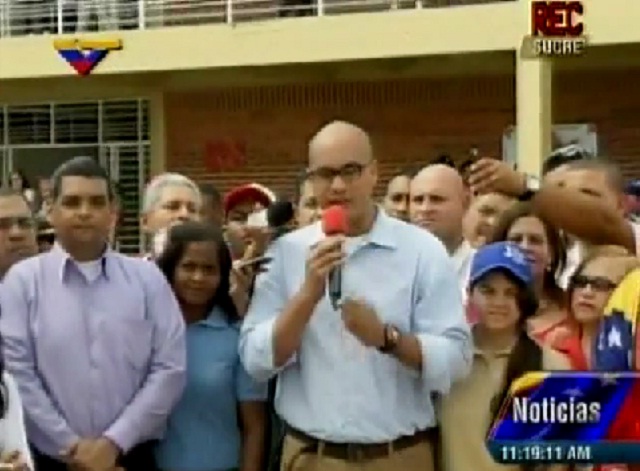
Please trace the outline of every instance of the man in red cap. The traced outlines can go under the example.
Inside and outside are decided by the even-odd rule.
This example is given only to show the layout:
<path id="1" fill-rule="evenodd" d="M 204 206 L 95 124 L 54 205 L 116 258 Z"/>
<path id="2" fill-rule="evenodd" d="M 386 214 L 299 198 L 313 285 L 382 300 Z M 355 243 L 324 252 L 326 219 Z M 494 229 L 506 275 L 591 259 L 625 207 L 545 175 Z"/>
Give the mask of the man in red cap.
<path id="1" fill-rule="evenodd" d="M 231 275 L 231 295 L 240 315 L 244 315 L 249 302 L 251 288 L 257 265 L 245 265 L 246 262 L 257 259 L 263 255 L 271 238 L 271 232 L 267 226 L 266 215 L 266 210 L 276 199 L 274 194 L 267 188 L 256 183 L 250 183 L 235 188 L 226 194 L 223 204 L 225 219 L 225 235 L 230 250 L 234 259 L 234 268 Z"/>
<path id="2" fill-rule="evenodd" d="M 264 250 L 267 239 L 265 229 L 267 225 L 265 211 L 275 200 L 275 195 L 267 188 L 256 183 L 251 183 L 233 188 L 224 198 L 224 209 L 226 224 L 226 234 L 230 249 L 235 259 L 247 259 L 260 256 Z"/>
<path id="3" fill-rule="evenodd" d="M 266 208 L 276 199 L 272 191 L 262 185 L 255 183 L 251 183 L 236 187 L 227 193 L 224 199 L 224 209 L 227 220 L 245 223 L 251 214 Z"/>

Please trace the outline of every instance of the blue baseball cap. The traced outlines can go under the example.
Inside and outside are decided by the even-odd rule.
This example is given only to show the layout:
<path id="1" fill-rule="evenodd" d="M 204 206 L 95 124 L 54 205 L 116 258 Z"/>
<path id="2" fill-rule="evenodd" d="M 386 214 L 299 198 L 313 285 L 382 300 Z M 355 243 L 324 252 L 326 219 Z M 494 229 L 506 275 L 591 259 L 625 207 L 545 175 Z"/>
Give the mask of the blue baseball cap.
<path id="1" fill-rule="evenodd" d="M 531 285 L 533 281 L 533 276 L 531 264 L 526 254 L 515 244 L 508 242 L 497 242 L 481 247 L 475 254 L 472 260 L 470 271 L 469 283 L 472 287 L 479 279 L 496 270 L 502 270 L 506 271 L 526 286 Z"/>

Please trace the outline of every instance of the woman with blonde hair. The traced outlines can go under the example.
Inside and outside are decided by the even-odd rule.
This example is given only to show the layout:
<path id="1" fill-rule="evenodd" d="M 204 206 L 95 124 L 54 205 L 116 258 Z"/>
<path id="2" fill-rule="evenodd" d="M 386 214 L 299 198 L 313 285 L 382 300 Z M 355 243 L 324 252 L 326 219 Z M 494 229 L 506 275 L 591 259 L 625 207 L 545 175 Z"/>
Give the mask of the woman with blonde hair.
<path id="1" fill-rule="evenodd" d="M 573 369 L 580 370 L 589 370 L 593 368 L 592 356 L 593 346 L 597 336 L 607 303 L 612 293 L 625 276 L 630 272 L 640 267 L 640 260 L 623 247 L 615 246 L 599 246 L 591 249 L 578 267 L 569 281 L 569 285 L 567 290 L 570 327 L 566 334 L 556 339 L 552 346 L 570 359 Z"/>

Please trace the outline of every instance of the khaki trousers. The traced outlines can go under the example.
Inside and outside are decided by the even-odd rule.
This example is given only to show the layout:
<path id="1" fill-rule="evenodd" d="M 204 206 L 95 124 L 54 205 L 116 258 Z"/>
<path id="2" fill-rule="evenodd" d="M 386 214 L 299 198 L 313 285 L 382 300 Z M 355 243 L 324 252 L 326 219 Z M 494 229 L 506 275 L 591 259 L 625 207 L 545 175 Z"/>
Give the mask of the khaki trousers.
<path id="1" fill-rule="evenodd" d="M 415 445 L 399 451 L 391 451 L 389 455 L 381 458 L 363 461 L 350 461 L 323 456 L 321 445 L 316 453 L 300 453 L 306 444 L 294 437 L 287 435 L 284 441 L 281 464 L 281 471 L 435 471 L 434 462 L 434 454 L 431 443 L 426 440 Z"/>

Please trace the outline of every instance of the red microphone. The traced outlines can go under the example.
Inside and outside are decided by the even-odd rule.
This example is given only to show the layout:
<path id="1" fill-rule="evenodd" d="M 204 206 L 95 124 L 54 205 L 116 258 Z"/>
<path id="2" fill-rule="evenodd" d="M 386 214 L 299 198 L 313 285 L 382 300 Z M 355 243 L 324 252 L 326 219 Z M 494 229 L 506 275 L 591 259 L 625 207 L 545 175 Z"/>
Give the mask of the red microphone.
<path id="1" fill-rule="evenodd" d="M 324 233 L 328 236 L 346 234 L 348 225 L 347 218 L 347 213 L 345 207 L 341 205 L 333 205 L 324 210 L 322 216 L 322 228 Z"/>
<path id="2" fill-rule="evenodd" d="M 322 218 L 322 229 L 326 236 L 345 235 L 348 227 L 347 212 L 344 206 L 340 205 L 333 205 L 323 211 Z M 340 301 L 342 297 L 342 280 L 341 267 L 337 267 L 330 272 L 328 282 L 328 288 L 329 296 L 332 306 L 336 311 L 339 307 Z"/>

